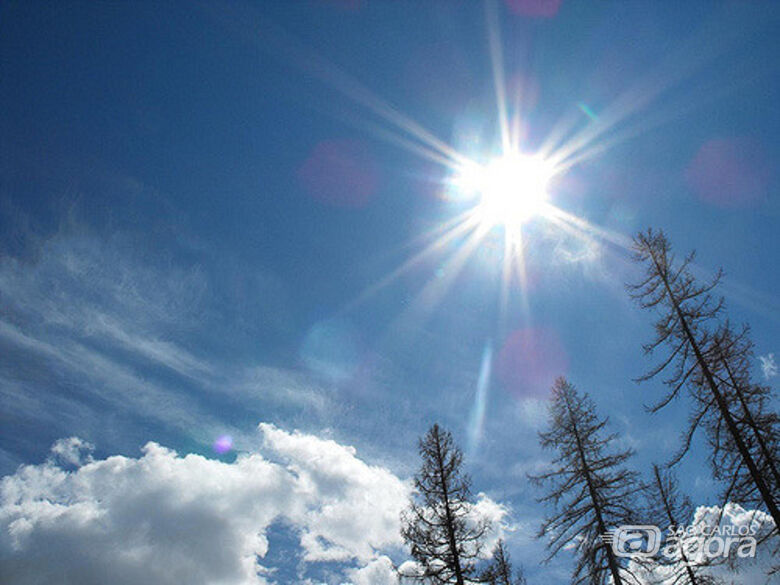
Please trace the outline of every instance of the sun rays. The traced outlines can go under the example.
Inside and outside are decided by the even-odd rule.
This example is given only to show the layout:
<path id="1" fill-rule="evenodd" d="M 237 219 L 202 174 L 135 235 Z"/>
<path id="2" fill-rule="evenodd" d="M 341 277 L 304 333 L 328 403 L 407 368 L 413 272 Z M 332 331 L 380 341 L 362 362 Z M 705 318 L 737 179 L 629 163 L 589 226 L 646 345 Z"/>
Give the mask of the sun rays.
<path id="1" fill-rule="evenodd" d="M 503 255 L 500 261 L 501 281 L 497 294 L 502 320 L 506 315 L 507 300 L 514 295 L 526 304 L 526 257 L 538 240 L 525 228 L 535 223 L 591 246 L 607 246 L 624 253 L 630 245 L 629 237 L 592 223 L 556 205 L 556 182 L 575 167 L 657 125 L 667 122 L 693 106 L 691 100 L 668 111 L 647 112 L 649 106 L 718 56 L 719 52 L 739 41 L 741 33 L 731 29 L 720 30 L 715 20 L 642 75 L 605 106 L 596 109 L 572 96 L 570 111 L 565 112 L 536 147 L 524 143 L 522 130 L 530 120 L 521 114 L 528 111 L 528 89 L 507 83 L 499 4 L 494 0 L 485 0 L 486 45 L 495 94 L 496 144 L 479 152 L 462 152 L 330 61 L 308 47 L 252 7 L 212 13 L 213 17 L 259 48 L 276 54 L 303 73 L 351 102 L 354 107 L 345 109 L 329 99 L 315 107 L 441 168 L 442 190 L 454 191 L 458 211 L 402 247 L 411 253 L 398 266 L 344 305 L 340 313 L 351 310 L 411 270 L 439 255 L 453 255 L 438 264 L 447 266 L 446 279 L 435 273 L 406 306 L 433 307 L 430 303 L 443 297 L 473 254 L 487 240 L 499 243 Z M 713 34 L 726 40 L 719 50 L 704 42 Z M 460 184 L 466 177 L 473 185 L 463 191 Z M 466 202 L 472 206 L 463 211 Z"/>
<path id="2" fill-rule="evenodd" d="M 501 280 L 497 293 L 500 319 L 505 321 L 508 303 L 513 287 L 517 288 L 521 306 L 527 315 L 527 295 L 526 252 L 532 243 L 523 230 L 530 222 L 540 222 L 590 246 L 603 243 L 629 250 L 630 238 L 599 227 L 556 206 L 554 202 L 556 180 L 578 162 L 612 145 L 596 142 L 609 128 L 588 129 L 572 132 L 582 120 L 568 120 L 556 126 L 536 152 L 522 142 L 521 129 L 526 122 L 520 114 L 523 105 L 521 89 L 514 95 L 508 95 L 503 62 L 502 45 L 497 9 L 492 2 L 486 5 L 487 34 L 496 99 L 499 144 L 498 155 L 485 152 L 478 157 L 460 152 L 378 98 L 367 99 L 366 88 L 361 88 L 359 99 L 341 86 L 345 94 L 380 116 L 391 127 L 383 127 L 374 123 L 364 124 L 377 136 L 442 167 L 442 183 L 448 199 L 471 207 L 446 220 L 422 236 L 423 245 L 397 268 L 364 291 L 346 306 L 351 308 L 367 299 L 425 260 L 437 254 L 452 254 L 440 261 L 445 270 L 432 276 L 396 319 L 391 329 L 403 329 L 404 323 L 417 322 L 433 310 L 456 280 L 472 256 L 488 238 L 501 245 Z M 591 125 L 599 121 L 594 113 L 586 117 Z M 453 241 L 458 243 L 455 252 L 451 251 Z"/>
<path id="3" fill-rule="evenodd" d="M 526 337 L 536 335 L 528 296 L 541 247 L 566 241 L 578 243 L 585 253 L 571 252 L 571 261 L 588 262 L 598 258 L 601 249 L 610 249 L 625 257 L 632 244 L 629 237 L 593 223 L 559 206 L 559 188 L 573 169 L 661 121 L 647 116 L 637 120 L 636 116 L 697 64 L 679 67 L 664 78 L 664 65 L 631 86 L 606 107 L 595 109 L 572 97 L 570 110 L 548 129 L 546 136 L 532 143 L 524 139 L 531 122 L 530 87 L 507 82 L 498 6 L 489 0 L 485 4 L 486 39 L 495 96 L 496 142 L 475 149 L 473 143 L 452 145 L 331 62 L 305 46 L 264 18 L 258 23 L 271 50 L 281 54 L 300 71 L 351 102 L 352 108 L 339 107 L 330 99 L 317 107 L 346 123 L 439 168 L 443 215 L 427 231 L 398 246 L 403 260 L 339 309 L 338 315 L 349 313 L 408 275 L 424 273 L 424 282 L 415 284 L 416 291 L 405 295 L 401 308 L 389 322 L 382 343 L 410 345 L 441 306 L 451 290 L 462 283 L 462 275 L 475 257 L 491 257 L 485 267 L 497 277 L 495 295 L 485 299 L 486 306 L 493 303 L 497 317 L 493 337 L 497 344 L 511 333 L 510 323 L 518 323 L 529 332 L 517 345 L 518 351 L 534 354 L 535 346 Z M 489 373 L 493 357 L 491 349 L 483 354 L 474 412 L 470 425 L 471 451 L 477 449 L 489 392 Z M 247 37 L 257 39 L 257 27 L 245 28 L 250 19 L 237 18 L 230 23 Z M 553 343 L 548 349 L 554 353 L 560 349 Z"/>
<path id="4" fill-rule="evenodd" d="M 446 278 L 434 275 L 409 306 L 432 308 L 431 303 L 443 296 L 474 253 L 488 237 L 502 246 L 501 283 L 497 298 L 503 315 L 513 286 L 518 286 L 521 298 L 525 297 L 525 255 L 532 240 L 523 232 L 527 222 L 543 222 L 589 242 L 601 240 L 624 244 L 627 238 L 593 226 L 583 218 L 575 217 L 555 206 L 555 181 L 578 162 L 602 152 L 614 143 L 604 140 L 609 130 L 630 113 L 631 108 L 620 102 L 619 115 L 586 117 L 575 103 L 573 116 L 566 117 L 551 130 L 547 138 L 536 151 L 522 141 L 522 129 L 528 121 L 520 114 L 526 108 L 522 86 L 509 92 L 507 88 L 498 5 L 488 0 L 485 4 L 487 40 L 495 96 L 498 145 L 479 153 L 464 153 L 430 131 L 424 125 L 372 91 L 348 73 L 305 46 L 272 22 L 256 14 L 254 19 L 236 15 L 234 19 L 222 15 L 220 20 L 232 26 L 245 38 L 256 38 L 257 27 L 247 28 L 247 23 L 254 20 L 261 30 L 268 48 L 283 55 L 298 69 L 351 101 L 358 108 L 348 112 L 341 108 L 334 116 L 420 158 L 440 166 L 442 190 L 448 190 L 462 210 L 464 202 L 472 206 L 454 217 L 445 218 L 420 238 L 421 244 L 397 267 L 343 306 L 341 313 L 354 308 L 422 262 L 452 249 L 453 242 L 460 242 L 453 257 L 440 263 L 447 266 Z"/>
<path id="5" fill-rule="evenodd" d="M 391 253 L 396 260 L 336 313 L 343 318 L 371 300 L 382 306 L 381 292 L 393 287 L 393 303 L 384 331 L 374 344 L 381 348 L 417 348 L 432 355 L 437 351 L 428 321 L 441 316 L 453 323 L 475 315 L 487 327 L 479 329 L 485 337 L 481 358 L 475 351 L 471 367 L 478 370 L 468 431 L 470 455 L 477 453 L 485 424 L 493 377 L 517 395 L 521 409 L 535 409 L 544 398 L 536 389 L 550 386 L 542 379 L 566 370 L 566 349 L 531 310 L 531 289 L 550 271 L 576 264 L 621 287 L 613 273 L 603 276 L 601 259 L 609 252 L 612 260 L 629 258 L 631 238 L 582 217 L 599 206 L 586 200 L 578 213 L 567 206 L 565 190 L 579 179 L 577 169 L 643 133 L 669 121 L 702 103 L 681 89 L 682 82 L 718 55 L 702 41 L 710 34 L 699 33 L 665 59 L 663 55 L 617 91 L 607 103 L 586 103 L 594 94 L 565 96 L 570 105 L 540 133 L 531 131 L 545 116 L 533 117 L 537 86 L 531 78 L 519 84 L 511 63 L 505 63 L 499 5 L 495 0 L 485 1 L 486 49 L 495 100 L 484 113 L 465 106 L 452 117 L 453 140 L 444 140 L 424 124 L 248 7 L 248 14 L 231 11 L 214 15 L 261 49 L 273 51 L 308 78 L 320 82 L 322 99 L 313 105 L 319 111 L 404 152 L 435 171 L 441 198 L 440 212 L 420 234 L 400 243 Z M 464 315 L 452 310 L 461 299 L 451 292 L 474 285 L 480 306 Z M 484 116 L 495 120 L 492 143 L 484 144 Z M 742 297 L 772 312 L 776 308 L 766 300 L 743 292 Z M 736 43 L 736 32 L 715 35 Z M 446 69 L 437 65 L 430 70 L 434 77 Z M 433 103 L 444 112 L 448 104 Z M 729 88 L 711 92 L 710 99 Z"/>

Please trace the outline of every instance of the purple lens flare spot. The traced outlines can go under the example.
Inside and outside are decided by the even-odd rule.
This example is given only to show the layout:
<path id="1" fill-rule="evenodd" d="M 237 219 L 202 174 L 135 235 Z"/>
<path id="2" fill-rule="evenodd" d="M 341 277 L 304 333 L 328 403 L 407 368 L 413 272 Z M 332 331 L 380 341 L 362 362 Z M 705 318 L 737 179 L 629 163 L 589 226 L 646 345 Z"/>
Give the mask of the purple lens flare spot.
<path id="1" fill-rule="evenodd" d="M 219 454 L 223 454 L 227 453 L 232 450 L 233 446 L 233 438 L 229 435 L 220 435 L 215 441 L 212 446 L 214 451 Z"/>

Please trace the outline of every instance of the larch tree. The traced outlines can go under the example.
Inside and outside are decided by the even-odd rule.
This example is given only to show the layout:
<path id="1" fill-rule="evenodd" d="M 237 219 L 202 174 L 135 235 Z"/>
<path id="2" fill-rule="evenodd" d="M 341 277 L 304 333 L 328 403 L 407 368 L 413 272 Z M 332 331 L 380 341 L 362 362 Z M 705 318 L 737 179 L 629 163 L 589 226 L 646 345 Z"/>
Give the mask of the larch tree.
<path id="1" fill-rule="evenodd" d="M 415 492 L 408 508 L 402 516 L 402 535 L 420 569 L 418 577 L 438 585 L 445 584 L 463 585 L 479 582 L 477 567 L 483 542 L 490 525 L 487 521 L 476 517 L 470 489 L 470 478 L 462 471 L 463 455 L 448 432 L 435 423 L 417 445 L 422 462 L 419 472 L 414 477 Z"/>
<path id="2" fill-rule="evenodd" d="M 607 419 L 599 419 L 593 403 L 586 394 L 581 394 L 565 378 L 558 378 L 552 389 L 549 430 L 539 433 L 542 447 L 556 452 L 550 471 L 528 478 L 548 491 L 539 501 L 551 505 L 555 512 L 546 518 L 537 535 L 548 540 L 547 545 L 550 551 L 547 562 L 562 550 L 574 550 L 578 558 L 572 578 L 574 584 L 607 584 L 612 579 L 613 585 L 622 585 L 633 582 L 610 545 L 603 539 L 617 526 L 634 523 L 635 498 L 641 487 L 637 474 L 624 466 L 633 454 L 631 450 L 615 450 L 616 435 L 606 433 Z"/>
<path id="3" fill-rule="evenodd" d="M 509 553 L 506 548 L 504 541 L 500 538 L 497 544 L 493 551 L 493 555 L 487 568 L 483 572 L 480 579 L 481 582 L 491 585 L 526 585 L 527 582 L 521 567 L 516 570 L 513 567 Z"/>
<path id="4" fill-rule="evenodd" d="M 749 374 L 743 363 L 749 354 L 749 343 L 733 341 L 734 335 L 723 323 L 724 301 L 713 297 L 713 291 L 722 276 L 720 270 L 711 282 L 700 284 L 691 272 L 692 254 L 677 263 L 665 234 L 648 230 L 634 238 L 635 261 L 645 266 L 645 277 L 638 284 L 630 286 L 631 294 L 643 308 L 655 311 L 660 315 L 655 325 L 656 337 L 643 348 L 649 354 L 662 347 L 668 347 L 668 354 L 640 380 L 651 379 L 666 370 L 671 373 L 665 382 L 671 390 L 650 410 L 656 413 L 677 398 L 685 388 L 691 398 L 692 407 L 682 446 L 672 463 L 679 461 L 689 449 L 693 435 L 699 427 L 704 426 L 712 449 L 711 463 L 716 477 L 722 477 L 727 468 L 734 476 L 725 493 L 756 494 L 755 500 L 772 515 L 776 527 L 780 527 L 780 509 L 778 505 L 778 490 L 773 490 L 770 461 L 776 461 L 776 455 L 762 456 L 762 440 L 769 447 L 777 427 L 765 401 L 755 385 L 749 383 Z M 760 431 L 761 424 L 767 426 L 767 432 Z"/>
<path id="5" fill-rule="evenodd" d="M 646 487 L 650 515 L 657 527 L 684 527 L 693 518 L 693 507 L 689 499 L 680 492 L 677 480 L 673 473 L 668 470 L 663 470 L 657 465 L 653 465 L 653 479 Z M 673 544 L 679 551 L 679 559 L 666 559 L 662 555 L 653 560 L 657 563 L 671 567 L 671 572 L 667 577 L 665 582 L 669 585 L 712 585 L 718 582 L 710 577 L 701 573 L 701 569 L 704 565 L 695 559 L 689 558 L 686 552 L 686 542 L 674 533 L 669 537 L 676 540 L 675 544 L 667 541 L 667 545 Z"/>
<path id="6" fill-rule="evenodd" d="M 775 398 L 770 387 L 752 382 L 751 372 L 754 353 L 748 327 L 744 326 L 736 332 L 727 321 L 713 336 L 706 353 L 712 365 L 713 375 L 724 390 L 729 409 L 745 443 L 771 493 L 780 495 L 780 415 L 771 409 Z M 713 455 L 712 460 L 714 475 L 728 484 L 724 497 L 738 500 L 744 504 L 761 505 L 761 495 L 742 458 L 737 445 L 725 426 L 722 418 L 710 422 L 708 433 Z"/>

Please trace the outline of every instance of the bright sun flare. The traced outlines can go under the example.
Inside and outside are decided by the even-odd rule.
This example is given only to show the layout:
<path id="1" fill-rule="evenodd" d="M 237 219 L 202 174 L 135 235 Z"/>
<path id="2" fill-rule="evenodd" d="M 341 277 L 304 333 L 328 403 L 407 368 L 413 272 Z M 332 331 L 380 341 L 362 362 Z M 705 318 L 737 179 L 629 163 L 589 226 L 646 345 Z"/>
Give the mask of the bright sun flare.
<path id="1" fill-rule="evenodd" d="M 481 224 L 491 225 L 518 225 L 541 212 L 547 199 L 547 192 L 552 173 L 551 165 L 539 157 L 513 153 L 498 158 L 485 165 L 476 165 L 461 174 L 460 184 L 479 195 L 479 202 L 475 211 Z"/>
<path id="2" fill-rule="evenodd" d="M 477 211 L 482 221 L 492 224 L 518 224 L 537 214 L 541 209 L 547 198 L 547 190 L 551 175 L 548 165 L 539 158 L 515 154 L 504 156 L 491 162 L 483 168 L 479 189 L 480 199 Z"/>

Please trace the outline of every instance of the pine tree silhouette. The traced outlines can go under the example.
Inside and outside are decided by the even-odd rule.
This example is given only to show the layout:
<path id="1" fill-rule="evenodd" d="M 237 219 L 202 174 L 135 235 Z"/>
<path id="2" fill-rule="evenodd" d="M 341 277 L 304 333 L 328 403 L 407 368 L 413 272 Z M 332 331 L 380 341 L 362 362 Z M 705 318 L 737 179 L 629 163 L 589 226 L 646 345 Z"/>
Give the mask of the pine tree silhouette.
<path id="1" fill-rule="evenodd" d="M 670 368 L 672 373 L 665 382 L 671 389 L 651 410 L 657 412 L 678 397 L 683 388 L 687 389 L 693 404 L 682 446 L 672 463 L 676 463 L 688 452 L 693 435 L 703 422 L 713 451 L 711 460 L 715 476 L 722 478 L 727 468 L 734 475 L 732 484 L 726 489 L 726 493 L 757 494 L 756 498 L 774 519 L 775 527 L 780 527 L 780 510 L 777 499 L 779 491 L 768 481 L 773 476 L 764 474 L 776 459 L 776 416 L 768 412 L 766 401 L 760 398 L 756 388 L 745 380 L 747 370 L 739 366 L 750 346 L 736 340 L 727 325 L 723 325 L 720 318 L 724 310 L 723 299 L 714 299 L 712 292 L 721 278 L 721 271 L 707 284 L 699 284 L 691 271 L 692 253 L 677 265 L 668 240 L 663 233 L 649 230 L 636 236 L 634 242 L 635 260 L 646 267 L 645 279 L 629 288 L 641 307 L 660 313 L 655 325 L 656 338 L 644 348 L 648 354 L 663 346 L 669 347 L 669 354 L 640 380 L 649 379 Z M 762 457 L 762 441 L 768 446 L 774 442 L 775 453 Z M 729 369 L 734 377 L 730 383 Z"/>
<path id="2" fill-rule="evenodd" d="M 474 517 L 469 477 L 462 472 L 463 454 L 454 442 L 451 434 L 434 424 L 424 437 L 420 439 L 418 448 L 422 461 L 421 468 L 414 478 L 415 494 L 408 509 L 402 516 L 402 537 L 411 550 L 411 554 L 422 569 L 421 577 L 435 584 L 449 584 L 464 585 L 468 583 L 478 582 L 476 566 L 484 537 L 489 526 L 487 522 Z"/>
<path id="3" fill-rule="evenodd" d="M 553 394 L 550 410 L 550 429 L 540 434 L 541 447 L 557 451 L 552 471 L 528 477 L 538 485 L 548 488 L 547 494 L 539 500 L 552 505 L 556 513 L 546 518 L 537 536 L 548 538 L 549 560 L 563 549 L 573 548 L 579 558 L 571 581 L 576 584 L 607 584 L 611 578 L 614 585 L 622 585 L 626 583 L 620 563 L 612 548 L 601 539 L 615 526 L 634 523 L 635 496 L 641 488 L 637 473 L 625 469 L 624 465 L 633 454 L 632 450 L 618 451 L 613 450 L 616 435 L 604 432 L 608 420 L 598 418 L 594 405 L 586 394 L 581 394 L 565 378 L 559 378 L 552 387 Z"/>

